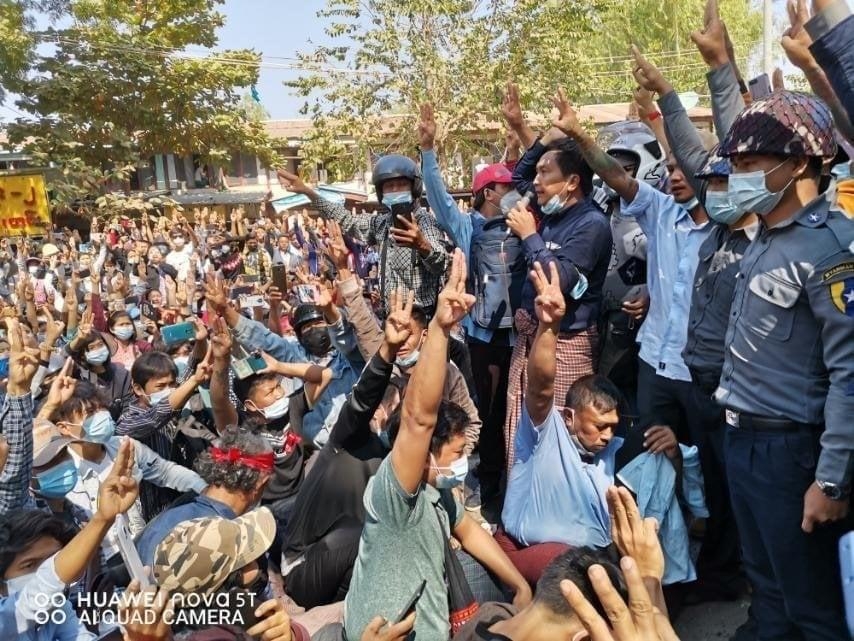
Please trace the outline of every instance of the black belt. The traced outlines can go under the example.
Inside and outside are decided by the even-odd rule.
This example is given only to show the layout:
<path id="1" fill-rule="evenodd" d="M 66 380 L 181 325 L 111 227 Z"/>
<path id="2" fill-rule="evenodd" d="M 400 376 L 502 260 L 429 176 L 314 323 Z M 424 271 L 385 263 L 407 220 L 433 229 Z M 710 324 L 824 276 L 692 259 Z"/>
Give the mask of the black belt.
<path id="1" fill-rule="evenodd" d="M 815 424 L 803 423 L 786 419 L 762 416 L 748 413 L 740 412 L 727 408 L 725 411 L 725 419 L 728 426 L 737 429 L 748 430 L 760 432 L 785 432 L 808 431 L 819 430 L 823 429 L 823 424 Z"/>

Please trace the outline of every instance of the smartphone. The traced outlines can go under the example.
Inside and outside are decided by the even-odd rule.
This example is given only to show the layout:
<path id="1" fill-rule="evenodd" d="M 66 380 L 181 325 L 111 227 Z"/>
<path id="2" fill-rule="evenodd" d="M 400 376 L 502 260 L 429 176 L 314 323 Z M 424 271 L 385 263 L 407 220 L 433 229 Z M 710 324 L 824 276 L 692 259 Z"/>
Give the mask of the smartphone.
<path id="1" fill-rule="evenodd" d="M 287 270 L 285 265 L 282 264 L 272 265 L 272 283 L 279 291 L 283 296 L 287 291 Z"/>
<path id="2" fill-rule="evenodd" d="M 238 379 L 243 380 L 267 368 L 267 364 L 259 353 L 254 353 L 244 358 L 232 360 L 232 370 Z"/>
<path id="3" fill-rule="evenodd" d="M 257 275 L 243 275 L 243 282 L 248 283 L 256 283 L 260 282 L 260 277 Z"/>
<path id="4" fill-rule="evenodd" d="M 144 567 L 134 543 L 129 529 L 126 515 L 122 513 L 117 515 L 114 524 L 117 544 L 122 558 L 131 578 L 139 581 L 142 589 L 150 586 L 151 582 L 148 576 L 144 571 Z"/>
<path id="5" fill-rule="evenodd" d="M 88 278 L 91 276 L 91 271 L 88 267 L 78 272 L 78 274 L 79 278 L 83 279 Z"/>
<path id="6" fill-rule="evenodd" d="M 426 580 L 422 580 L 415 592 L 401 611 L 393 623 L 396 624 L 402 621 L 414 611 L 418 601 L 422 595 L 426 585 Z"/>
<path id="7" fill-rule="evenodd" d="M 313 285 L 297 285 L 297 296 L 300 303 L 305 304 L 315 304 L 318 293 L 317 286 Z"/>
<path id="8" fill-rule="evenodd" d="M 749 81 L 749 89 L 752 99 L 756 101 L 763 99 L 770 95 L 772 91 L 770 80 L 767 73 L 763 73 Z"/>
<path id="9" fill-rule="evenodd" d="M 252 295 L 250 296 L 242 296 L 240 299 L 240 305 L 242 309 L 251 309 L 257 307 L 262 307 L 264 304 L 264 299 L 262 295 Z"/>
<path id="10" fill-rule="evenodd" d="M 254 286 L 235 286 L 230 289 L 230 295 L 233 300 L 238 299 L 243 296 L 251 295 L 255 290 Z"/>
<path id="11" fill-rule="evenodd" d="M 195 326 L 190 321 L 176 324 L 163 327 L 161 331 L 162 338 L 167 345 L 174 345 L 186 341 L 194 340 L 195 336 Z"/>
<path id="12" fill-rule="evenodd" d="M 405 228 L 403 224 L 399 219 L 397 215 L 395 215 L 392 221 L 393 227 L 398 229 Z M 410 222 L 413 220 L 412 214 L 412 213 L 400 214 Z"/>
<path id="13" fill-rule="evenodd" d="M 89 243 L 82 243 L 78 245 L 78 253 L 87 253 L 91 251 L 91 244 Z"/>

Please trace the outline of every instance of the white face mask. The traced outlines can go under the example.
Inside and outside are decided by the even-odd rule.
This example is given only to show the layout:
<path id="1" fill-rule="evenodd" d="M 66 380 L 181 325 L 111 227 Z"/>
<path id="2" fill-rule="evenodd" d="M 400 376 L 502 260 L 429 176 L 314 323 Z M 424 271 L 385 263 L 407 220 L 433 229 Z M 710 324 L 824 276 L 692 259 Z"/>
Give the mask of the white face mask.
<path id="1" fill-rule="evenodd" d="M 289 399 L 287 395 L 283 395 L 282 397 L 270 405 L 260 411 L 268 421 L 274 421 L 284 416 L 288 412 L 289 406 Z"/>
<path id="2" fill-rule="evenodd" d="M 451 489 L 463 484 L 468 473 L 468 458 L 464 454 L 461 458 L 454 461 L 446 468 L 439 468 L 436 463 L 435 457 L 431 453 L 431 463 L 433 468 L 438 472 L 435 481 L 435 487 L 438 489 Z M 443 473 L 446 469 L 450 474 Z"/>
<path id="3" fill-rule="evenodd" d="M 30 573 L 13 578 L 5 580 L 6 587 L 8 595 L 11 595 L 20 592 L 34 577 L 36 573 L 34 571 Z"/>
<path id="4" fill-rule="evenodd" d="M 164 399 L 168 398 L 175 390 L 175 388 L 167 388 L 149 395 L 149 401 L 152 406 L 157 404 Z"/>

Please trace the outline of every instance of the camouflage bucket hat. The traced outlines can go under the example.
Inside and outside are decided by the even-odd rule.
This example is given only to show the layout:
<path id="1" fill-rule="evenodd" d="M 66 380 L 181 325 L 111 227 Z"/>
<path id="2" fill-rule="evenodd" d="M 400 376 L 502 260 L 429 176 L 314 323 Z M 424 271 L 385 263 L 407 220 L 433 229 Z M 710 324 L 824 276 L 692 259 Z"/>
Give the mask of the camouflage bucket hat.
<path id="1" fill-rule="evenodd" d="M 783 90 L 772 93 L 769 97 L 751 104 L 736 119 L 721 146 L 720 155 L 724 157 L 750 153 L 789 156 L 808 156 L 831 157 L 836 154 L 833 121 L 830 110 L 824 102 L 808 94 Z"/>
<path id="2" fill-rule="evenodd" d="M 256 560 L 268 550 L 273 541 L 277 525 L 269 508 L 263 507 L 251 511 L 235 519 L 208 517 L 190 520 L 180 524 L 158 545 L 154 553 L 153 572 L 158 585 L 173 592 L 208 594 L 217 590 L 226 580 L 230 574 Z"/>
<path id="3" fill-rule="evenodd" d="M 731 165 L 729 159 L 721 156 L 719 146 L 715 146 L 712 150 L 706 162 L 700 170 L 695 174 L 695 178 L 701 179 L 716 178 L 725 178 L 729 176 L 731 172 Z"/>

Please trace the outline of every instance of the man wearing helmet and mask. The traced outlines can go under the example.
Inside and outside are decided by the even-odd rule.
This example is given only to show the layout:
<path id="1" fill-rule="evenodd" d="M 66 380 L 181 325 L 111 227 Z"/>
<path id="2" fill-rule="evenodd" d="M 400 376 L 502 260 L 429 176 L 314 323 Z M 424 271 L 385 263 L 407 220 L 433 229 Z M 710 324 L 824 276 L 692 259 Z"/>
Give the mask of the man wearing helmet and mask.
<path id="1" fill-rule="evenodd" d="M 449 264 L 449 257 L 437 221 L 419 205 L 423 187 L 421 173 L 417 164 L 408 157 L 393 154 L 381 157 L 373 167 L 373 182 L 378 199 L 382 206 L 380 213 L 369 215 L 354 215 L 341 204 L 324 199 L 297 176 L 283 169 L 278 170 L 279 178 L 289 190 L 309 196 L 324 219 L 337 221 L 345 235 L 363 243 L 377 245 L 380 253 L 379 277 L 380 283 L 380 297 L 383 315 L 387 313 L 387 304 L 393 292 L 399 289 L 415 292 L 415 305 L 430 311 L 435 305 L 442 278 Z"/>
<path id="2" fill-rule="evenodd" d="M 614 246 L 603 290 L 603 316 L 600 323 L 603 335 L 598 373 L 611 378 L 631 399 L 637 386 L 637 364 L 638 348 L 635 339 L 649 301 L 649 294 L 646 286 L 647 264 L 647 238 L 635 217 L 620 215 L 620 195 L 606 184 L 602 184 L 608 198 L 608 209 Z M 623 167 L 627 174 L 650 185 L 659 191 L 665 191 L 667 184 L 665 155 L 651 128 L 638 121 L 621 121 L 603 128 L 598 136 L 598 144 Z"/>

